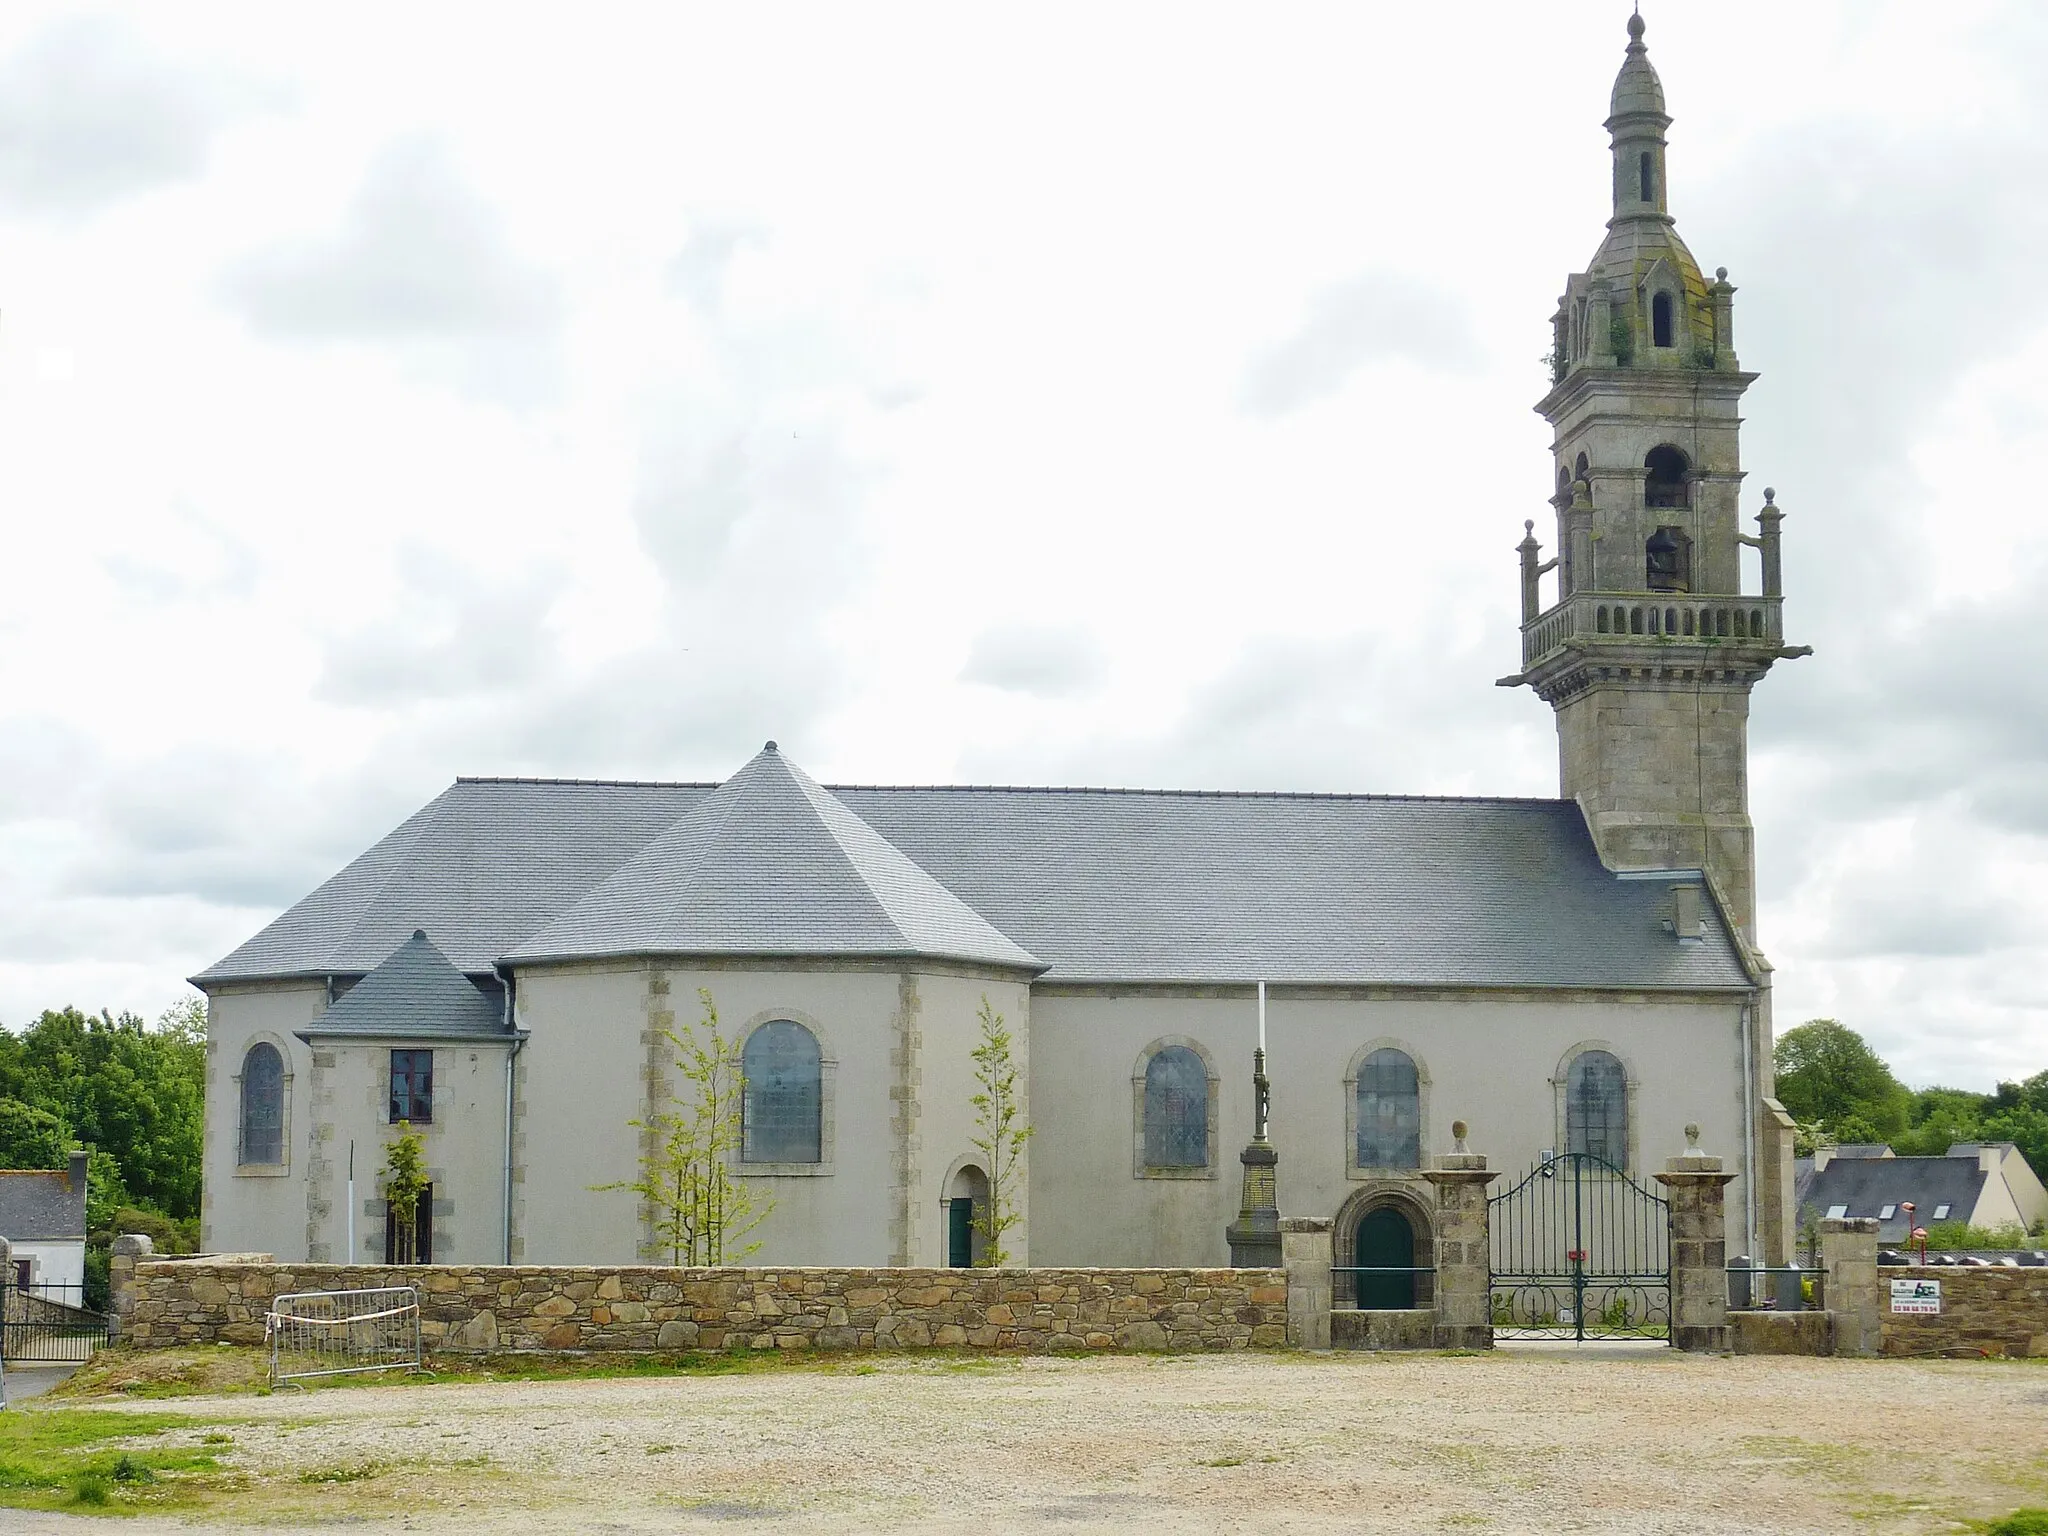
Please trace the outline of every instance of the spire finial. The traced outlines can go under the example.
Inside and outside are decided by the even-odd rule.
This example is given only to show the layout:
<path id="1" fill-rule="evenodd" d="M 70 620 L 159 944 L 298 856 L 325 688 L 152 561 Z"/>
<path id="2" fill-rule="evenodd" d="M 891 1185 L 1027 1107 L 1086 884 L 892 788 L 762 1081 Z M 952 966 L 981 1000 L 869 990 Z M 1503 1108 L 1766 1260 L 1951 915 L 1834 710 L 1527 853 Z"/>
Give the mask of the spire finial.
<path id="1" fill-rule="evenodd" d="M 1627 24 L 1627 29 L 1632 41 L 1631 47 L 1642 47 L 1642 39 L 1646 30 L 1644 21 L 1640 14 L 1639 4 Z"/>

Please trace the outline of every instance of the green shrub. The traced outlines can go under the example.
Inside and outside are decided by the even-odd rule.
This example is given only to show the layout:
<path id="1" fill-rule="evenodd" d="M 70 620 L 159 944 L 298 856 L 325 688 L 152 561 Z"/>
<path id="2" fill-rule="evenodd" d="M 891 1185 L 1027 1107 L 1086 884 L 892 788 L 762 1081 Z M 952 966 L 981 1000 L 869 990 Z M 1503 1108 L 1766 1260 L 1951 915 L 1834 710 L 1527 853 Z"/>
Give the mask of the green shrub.
<path id="1" fill-rule="evenodd" d="M 1960 1222 L 1937 1222 L 1929 1226 L 1926 1245 L 1929 1250 L 2020 1249 L 2030 1246 L 2026 1229 L 2017 1223 L 1991 1228 L 1978 1227 Z"/>
<path id="2" fill-rule="evenodd" d="M 73 1480 L 74 1499 L 79 1505 L 104 1506 L 111 1501 L 111 1485 L 105 1473 L 97 1470 L 90 1469 L 79 1472 Z"/>
<path id="3" fill-rule="evenodd" d="M 2011 1515 L 1992 1522 L 1987 1529 L 1990 1536 L 2048 1536 L 2048 1509 L 2032 1507 L 2014 1511 Z"/>

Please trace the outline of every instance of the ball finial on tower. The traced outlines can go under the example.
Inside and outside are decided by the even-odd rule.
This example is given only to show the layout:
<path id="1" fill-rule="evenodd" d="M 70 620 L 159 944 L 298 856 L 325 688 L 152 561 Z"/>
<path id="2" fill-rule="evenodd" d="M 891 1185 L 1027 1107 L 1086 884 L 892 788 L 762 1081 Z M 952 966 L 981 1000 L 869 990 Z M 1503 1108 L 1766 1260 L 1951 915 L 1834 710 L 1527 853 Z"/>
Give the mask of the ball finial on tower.
<path id="1" fill-rule="evenodd" d="M 1628 33 L 1633 41 L 1639 43 L 1643 37 L 1646 29 L 1644 21 L 1638 10 L 1630 18 L 1627 24 Z"/>

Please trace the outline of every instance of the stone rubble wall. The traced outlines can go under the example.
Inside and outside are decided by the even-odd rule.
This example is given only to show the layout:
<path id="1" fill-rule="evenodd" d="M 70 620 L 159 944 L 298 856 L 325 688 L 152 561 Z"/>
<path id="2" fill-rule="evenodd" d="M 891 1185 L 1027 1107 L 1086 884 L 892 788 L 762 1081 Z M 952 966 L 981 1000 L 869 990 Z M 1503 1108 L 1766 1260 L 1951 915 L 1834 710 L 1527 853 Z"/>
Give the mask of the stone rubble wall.
<path id="1" fill-rule="evenodd" d="M 1881 1353 L 1892 1356 L 1927 1356 L 1953 1354 L 1993 1354 L 2011 1357 L 2048 1356 L 2048 1268 L 1886 1266 L 1879 1269 L 1878 1305 L 1881 1322 Z M 1941 1284 L 1941 1311 L 1938 1315 L 1895 1314 L 1890 1311 L 1890 1283 L 1893 1279 L 1937 1279 Z"/>
<path id="2" fill-rule="evenodd" d="M 1281 1270 L 1131 1269 L 928 1269 L 417 1266 L 401 1268 L 272 1263 L 264 1255 L 166 1261 L 137 1255 L 128 1273 L 116 1275 L 120 1338 L 137 1347 L 263 1342 L 268 1303 L 279 1294 L 410 1285 L 418 1288 L 424 1345 L 443 1351 L 855 1350 L 948 1347 L 1033 1352 L 1131 1350 L 1197 1351 L 1279 1347 L 1287 1340 L 1287 1285 Z"/>

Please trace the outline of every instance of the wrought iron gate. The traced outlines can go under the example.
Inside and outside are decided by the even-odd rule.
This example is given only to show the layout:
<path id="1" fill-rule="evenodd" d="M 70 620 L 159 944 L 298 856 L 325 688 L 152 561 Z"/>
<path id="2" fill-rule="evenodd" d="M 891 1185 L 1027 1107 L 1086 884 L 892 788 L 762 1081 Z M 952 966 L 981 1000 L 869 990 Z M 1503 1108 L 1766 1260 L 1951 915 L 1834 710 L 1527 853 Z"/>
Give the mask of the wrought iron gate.
<path id="1" fill-rule="evenodd" d="M 1578 1340 L 1631 1337 L 1668 1340 L 1670 1328 L 1670 1248 L 1668 1200 L 1637 1184 L 1623 1170 L 1589 1153 L 1563 1153 L 1539 1162 L 1522 1180 L 1489 1201 L 1490 1299 L 1495 1336 Z"/>
<path id="2" fill-rule="evenodd" d="M 82 1305 L 82 1286 L 32 1283 L 27 1288 L 11 1282 L 0 1286 L 0 1363 L 7 1367 L 86 1362 L 108 1339 L 109 1327 L 107 1315 Z"/>

